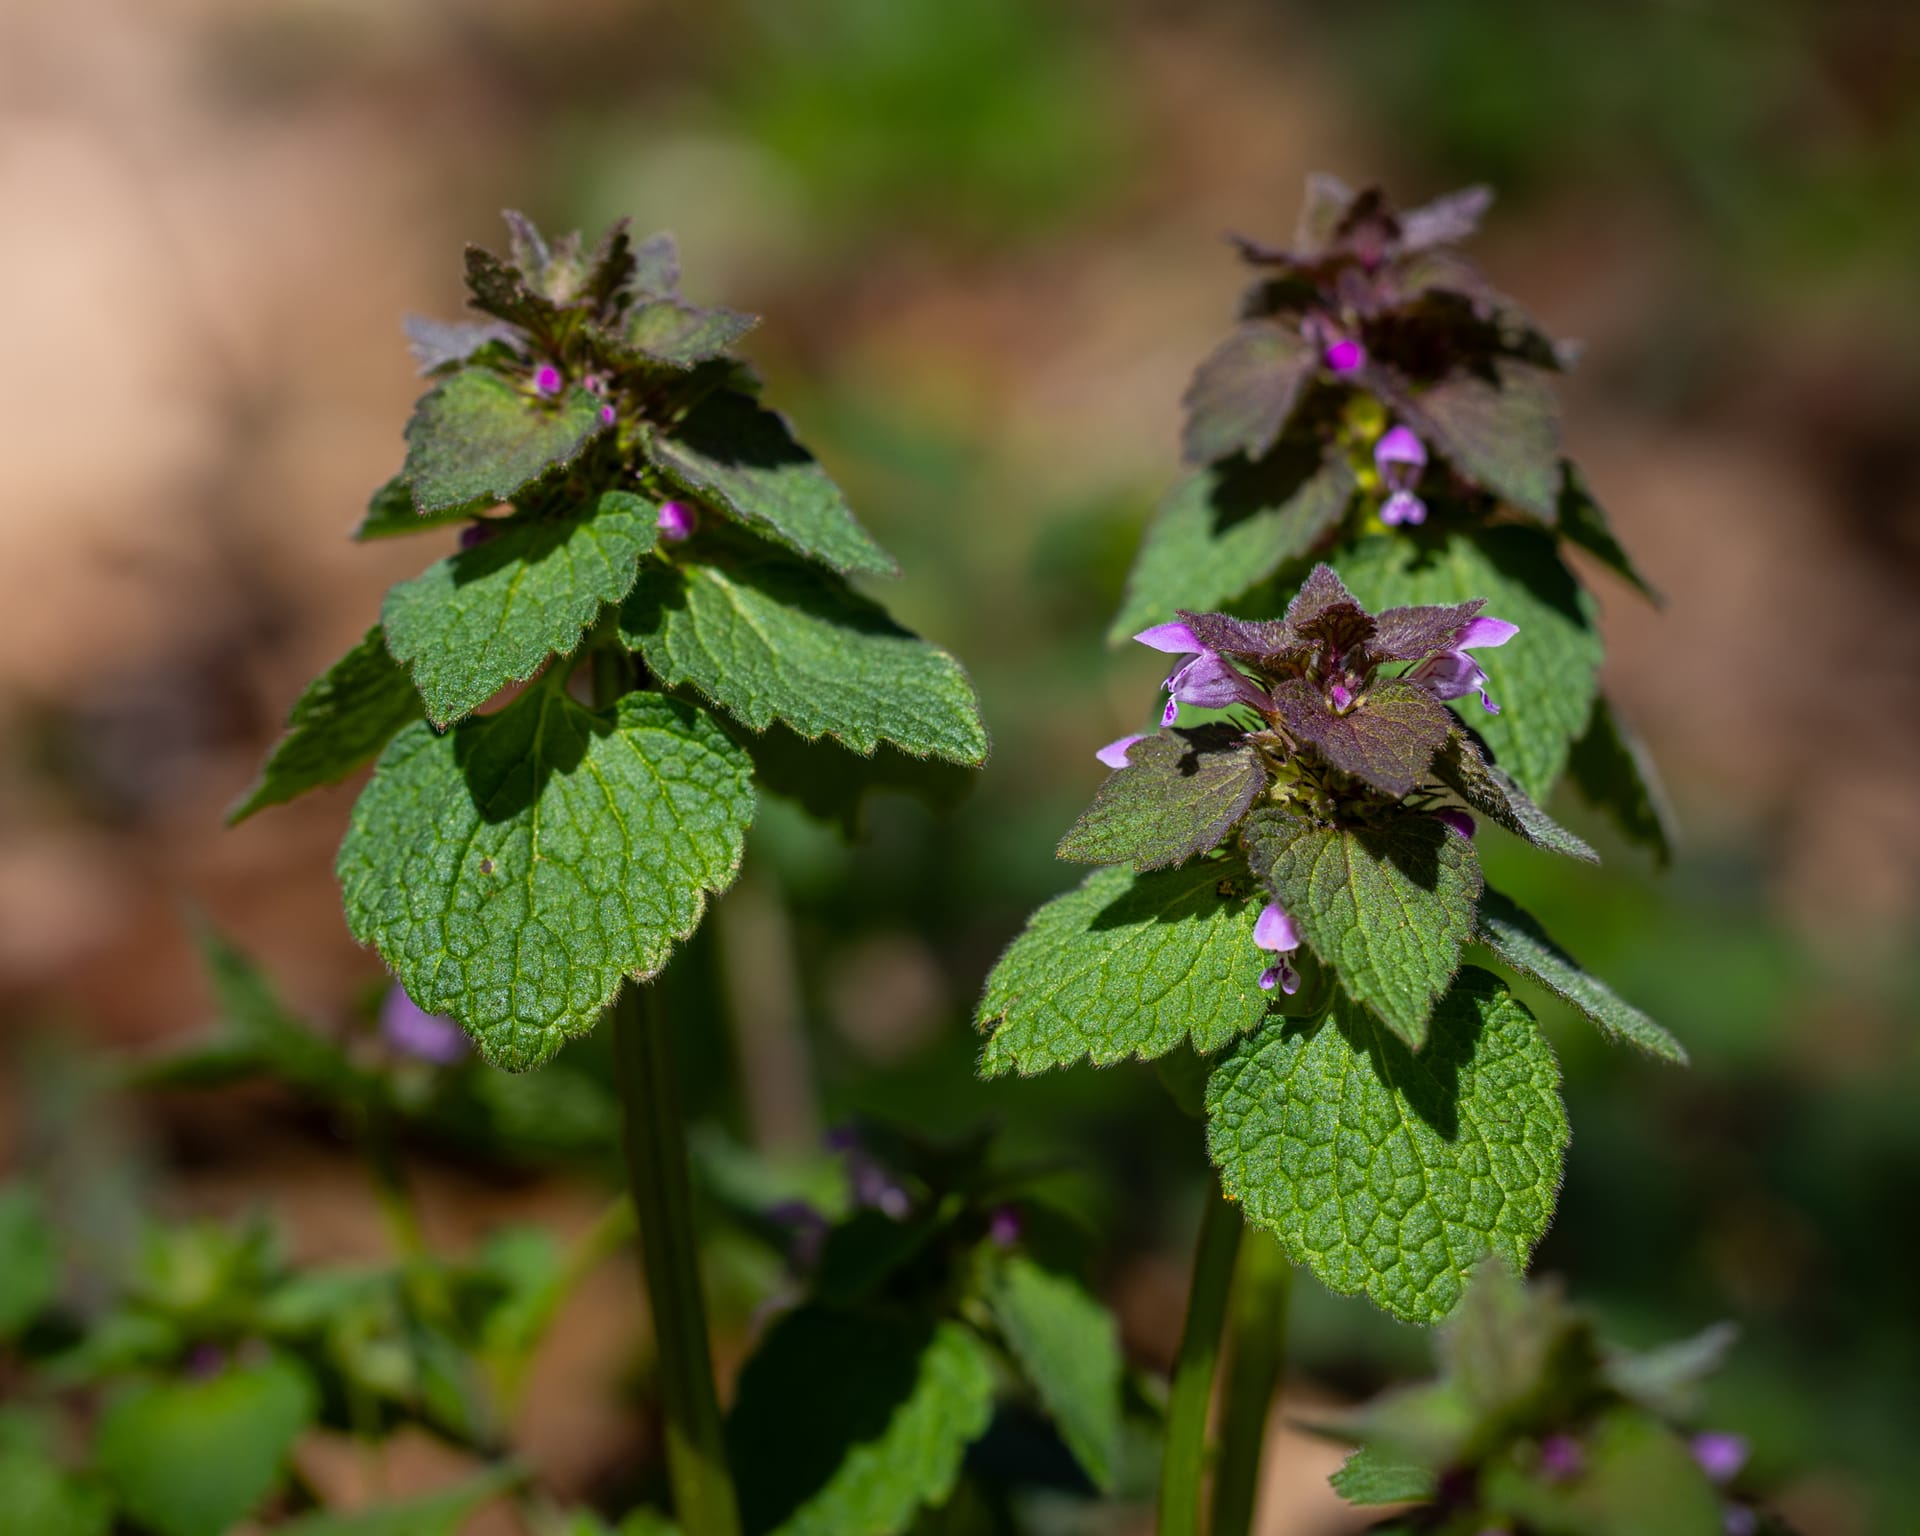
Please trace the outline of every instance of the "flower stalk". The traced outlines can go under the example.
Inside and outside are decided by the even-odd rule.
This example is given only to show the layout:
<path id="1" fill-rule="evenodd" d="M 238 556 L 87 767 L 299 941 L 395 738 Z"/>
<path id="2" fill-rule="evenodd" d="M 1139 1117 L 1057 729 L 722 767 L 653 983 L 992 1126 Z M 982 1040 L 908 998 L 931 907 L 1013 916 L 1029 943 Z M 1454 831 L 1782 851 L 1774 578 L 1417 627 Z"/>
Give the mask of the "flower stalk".
<path id="1" fill-rule="evenodd" d="M 1197 1536 L 1202 1529 L 1208 1417 L 1243 1224 L 1237 1210 L 1226 1201 L 1217 1174 L 1211 1180 L 1195 1252 L 1186 1316 L 1169 1399 L 1159 1505 L 1158 1536 Z"/>

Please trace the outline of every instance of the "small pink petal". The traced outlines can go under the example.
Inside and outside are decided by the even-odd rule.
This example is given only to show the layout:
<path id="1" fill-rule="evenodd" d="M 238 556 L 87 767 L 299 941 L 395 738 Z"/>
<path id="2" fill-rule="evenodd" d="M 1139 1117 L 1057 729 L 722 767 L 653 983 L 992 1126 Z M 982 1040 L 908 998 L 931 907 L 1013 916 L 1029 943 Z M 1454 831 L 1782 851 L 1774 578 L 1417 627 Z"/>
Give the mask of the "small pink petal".
<path id="1" fill-rule="evenodd" d="M 562 386 L 562 375 L 556 367 L 550 364 L 543 364 L 536 370 L 533 381 L 536 390 L 543 395 L 552 395 L 558 393 Z"/>
<path id="2" fill-rule="evenodd" d="M 1279 903 L 1268 903 L 1255 923 L 1254 942 L 1258 947 L 1278 953 L 1286 953 L 1298 948 L 1301 942 L 1297 926 Z"/>
<path id="3" fill-rule="evenodd" d="M 1145 733 L 1136 733 L 1123 736 L 1099 749 L 1095 755 L 1098 761 L 1111 768 L 1118 769 L 1127 766 L 1127 754 L 1132 746 L 1145 738 Z"/>
<path id="4" fill-rule="evenodd" d="M 671 499 L 659 507 L 656 522 L 660 540 L 667 543 L 679 543 L 692 536 L 698 526 L 698 513 L 691 504 Z"/>
<path id="5" fill-rule="evenodd" d="M 1427 453 L 1421 440 L 1405 426 L 1395 426 L 1383 435 L 1376 444 L 1374 454 L 1377 466 L 1383 469 L 1390 464 L 1424 466 L 1427 461 Z"/>
<path id="6" fill-rule="evenodd" d="M 1519 626 L 1508 621 L 1489 616 L 1480 616 L 1472 619 L 1463 627 L 1454 643 L 1454 649 L 1492 648 L 1504 645 L 1518 633 Z"/>
<path id="7" fill-rule="evenodd" d="M 1341 338 L 1327 346 L 1323 355 L 1326 366 L 1336 374 L 1352 373 L 1363 367 L 1366 361 L 1366 350 L 1359 341 L 1349 338 Z"/>
<path id="8" fill-rule="evenodd" d="M 1409 490 L 1395 490 L 1382 505 L 1380 515 L 1383 523 L 1389 526 L 1419 525 L 1425 522 L 1427 511 L 1424 502 Z"/>
<path id="9" fill-rule="evenodd" d="M 1172 726 L 1178 718 L 1178 701 L 1170 695 L 1161 716 L 1161 723 L 1163 728 Z"/>
<path id="10" fill-rule="evenodd" d="M 1159 651 L 1172 654 L 1198 654 L 1206 649 L 1188 625 L 1177 621 L 1151 627 L 1138 633 L 1133 637 L 1137 642 Z"/>
<path id="11" fill-rule="evenodd" d="M 1351 691 L 1341 684 L 1335 683 L 1329 691 L 1329 697 L 1333 706 L 1337 711 L 1344 712 L 1351 706 L 1352 700 Z"/>
<path id="12" fill-rule="evenodd" d="M 1473 840 L 1476 830 L 1476 824 L 1473 817 L 1466 811 L 1458 808 L 1446 807 L 1433 812 L 1434 817 L 1449 828 L 1468 840 Z"/>
<path id="13" fill-rule="evenodd" d="M 605 425 L 611 425 L 617 420 L 617 412 L 615 407 L 611 403 L 601 406 L 599 414 L 600 421 Z"/>

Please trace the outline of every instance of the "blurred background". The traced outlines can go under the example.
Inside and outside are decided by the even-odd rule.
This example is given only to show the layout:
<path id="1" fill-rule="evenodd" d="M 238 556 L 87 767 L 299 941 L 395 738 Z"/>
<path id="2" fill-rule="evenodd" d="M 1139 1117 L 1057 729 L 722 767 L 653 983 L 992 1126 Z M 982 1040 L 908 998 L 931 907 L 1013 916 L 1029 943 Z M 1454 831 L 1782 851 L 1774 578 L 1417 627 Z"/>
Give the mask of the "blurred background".
<path id="1" fill-rule="evenodd" d="M 202 917 L 259 960 L 303 1016 L 337 1029 L 382 976 L 344 931 L 330 865 L 356 785 L 221 828 L 302 684 L 362 634 L 387 584 L 435 559 L 451 535 L 355 547 L 346 534 L 397 462 L 415 380 L 399 318 L 458 313 L 461 243 L 499 244 L 502 206 L 591 231 L 619 214 L 680 236 L 690 296 L 767 314 L 745 350 L 907 575 L 884 595 L 899 616 L 970 663 L 997 746 L 980 787 L 952 819 L 882 801 L 854 846 L 771 804 L 712 936 L 727 982 L 687 1042 L 696 1104 L 735 1139 L 778 1153 L 863 1110 L 952 1131 L 997 1120 L 1017 1153 L 1059 1156 L 1102 1237 L 1095 1272 L 1139 1363 L 1171 1360 L 1204 1162 L 1200 1138 L 1143 1067 L 976 1084 L 968 1016 L 987 968 L 1033 906 L 1077 878 L 1050 849 L 1101 775 L 1092 748 L 1147 719 L 1159 661 L 1102 647 L 1137 534 L 1176 463 L 1180 391 L 1232 317 L 1242 280 L 1222 232 L 1285 237 L 1309 169 L 1382 182 L 1405 204 L 1481 179 L 1500 193 L 1476 252 L 1496 283 L 1587 350 L 1567 386 L 1571 449 L 1669 605 L 1657 614 L 1602 574 L 1611 691 L 1651 743 L 1679 810 L 1686 846 L 1668 873 L 1613 845 L 1602 873 L 1490 845 L 1493 876 L 1694 1050 L 1686 1074 L 1629 1057 L 1544 1003 L 1576 1129 L 1560 1216 L 1538 1257 L 1625 1342 L 1647 1343 L 1732 1317 L 1743 1338 L 1710 1403 L 1713 1423 L 1747 1434 L 1782 1510 L 1813 1536 L 1914 1529 L 1920 1265 L 1920 433 L 1920 10 L 1888 0 L 1458 0 L 1319 6 L 1275 0 L 573 0 L 16 0 L 0 9 L 0 309 L 9 356 L 0 387 L 0 1166 L 37 1170 L 105 1246 L 143 1217 L 270 1210 L 297 1260 L 379 1257 L 386 1239 L 359 1166 L 326 1119 L 291 1113 L 279 1091 L 111 1091 L 109 1061 L 190 1039 L 215 1011 L 192 940 Z M 649 1448 L 624 1394 L 646 1331 L 631 1274 L 614 1265 L 587 1287 L 539 1360 L 518 1436 L 555 1488 L 586 1492 Z M 508 1178 L 427 1140 L 407 1162 L 429 1234 L 456 1247 L 511 1219 L 577 1232 L 600 1202 L 590 1041 L 553 1069 L 578 1089 L 522 1105 L 555 1144 Z M 1428 1340 L 1302 1280 L 1293 1332 L 1292 1405 L 1352 1397 L 1424 1365 Z M 1275 1533 L 1356 1529 L 1322 1483 L 1338 1452 L 1278 1434 L 1265 1515 Z M 757 1298 L 720 1284 L 724 1356 L 738 1359 Z"/>

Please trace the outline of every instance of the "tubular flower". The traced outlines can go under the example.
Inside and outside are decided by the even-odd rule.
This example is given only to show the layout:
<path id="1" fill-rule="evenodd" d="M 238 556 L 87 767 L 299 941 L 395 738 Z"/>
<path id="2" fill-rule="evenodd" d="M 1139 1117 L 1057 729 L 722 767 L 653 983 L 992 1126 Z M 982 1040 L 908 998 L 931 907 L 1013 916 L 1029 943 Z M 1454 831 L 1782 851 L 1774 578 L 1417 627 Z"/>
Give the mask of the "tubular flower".
<path id="1" fill-rule="evenodd" d="M 534 373 L 533 380 L 535 391 L 542 395 L 551 396 L 559 393 L 563 384 L 563 378 L 558 368 L 551 364 L 542 364 Z"/>
<path id="2" fill-rule="evenodd" d="M 1463 837 L 1470 840 L 1475 836 L 1476 824 L 1472 816 L 1465 810 L 1452 807 L 1444 807 L 1433 812 L 1433 816 L 1443 824 Z"/>
<path id="3" fill-rule="evenodd" d="M 656 522 L 661 542 L 670 544 L 682 542 L 691 537 L 698 527 L 698 515 L 692 504 L 670 499 L 659 507 Z"/>
<path id="4" fill-rule="evenodd" d="M 1127 766 L 1127 756 L 1129 749 L 1140 741 L 1146 739 L 1145 733 L 1134 733 L 1120 737 L 1099 749 L 1095 755 L 1098 761 L 1108 767 L 1116 770 Z"/>
<path id="5" fill-rule="evenodd" d="M 1286 957 L 1300 946 L 1301 940 L 1295 923 L 1278 903 L 1268 903 L 1255 924 L 1254 943 L 1261 948 L 1275 953 L 1278 958 L 1259 978 L 1260 989 L 1271 991 L 1277 986 L 1286 995 L 1295 995 L 1301 984 L 1301 977 Z"/>
<path id="6" fill-rule="evenodd" d="M 1428 509 L 1414 491 L 1427 460 L 1426 450 L 1420 439 L 1405 426 L 1395 426 L 1380 438 L 1374 449 L 1375 463 L 1390 493 L 1380 509 L 1381 520 L 1389 526 L 1417 525 L 1425 521 Z"/>
<path id="7" fill-rule="evenodd" d="M 1465 652 L 1472 649 L 1503 646 L 1518 633 L 1518 626 L 1498 618 L 1480 616 L 1472 619 L 1464 626 L 1450 648 L 1422 661 L 1408 673 L 1408 678 L 1443 700 L 1461 697 L 1470 692 L 1478 692 L 1484 710 L 1497 715 L 1500 707 L 1486 693 L 1487 675 Z"/>
<path id="8" fill-rule="evenodd" d="M 1366 349 L 1362 343 L 1353 338 L 1341 337 L 1330 342 L 1323 351 L 1323 360 L 1330 371 L 1338 375 L 1344 375 L 1356 372 L 1365 365 L 1367 358 Z"/>
<path id="9" fill-rule="evenodd" d="M 1133 638 L 1158 651 L 1188 657 L 1176 665 L 1164 684 L 1169 695 L 1162 717 L 1162 726 L 1171 726 L 1178 717 L 1178 705 L 1184 703 L 1206 708 L 1225 708 L 1242 703 L 1264 712 L 1273 709 L 1270 694 L 1219 654 L 1202 643 L 1186 623 L 1173 622 L 1144 629 Z"/>

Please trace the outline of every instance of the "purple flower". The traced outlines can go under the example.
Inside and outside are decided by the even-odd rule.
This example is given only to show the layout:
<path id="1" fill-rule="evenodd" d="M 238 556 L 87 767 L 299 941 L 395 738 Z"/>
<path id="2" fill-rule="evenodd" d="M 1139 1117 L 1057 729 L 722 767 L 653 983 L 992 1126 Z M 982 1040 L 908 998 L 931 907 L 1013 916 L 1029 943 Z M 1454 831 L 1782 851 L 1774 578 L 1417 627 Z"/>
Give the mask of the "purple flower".
<path id="1" fill-rule="evenodd" d="M 1132 746 L 1145 738 L 1144 733 L 1135 733 L 1121 737 L 1099 749 L 1095 755 L 1098 761 L 1111 768 L 1118 769 L 1127 766 L 1127 755 Z"/>
<path id="2" fill-rule="evenodd" d="M 1259 985 L 1262 990 L 1273 990 L 1276 986 L 1286 995 L 1295 995 L 1301 984 L 1301 977 L 1285 956 L 1299 948 L 1301 941 L 1295 922 L 1278 903 L 1269 903 L 1257 919 L 1253 938 L 1258 947 L 1275 953 L 1280 958 L 1260 976 Z"/>
<path id="3" fill-rule="evenodd" d="M 1207 708 L 1224 708 L 1243 703 L 1265 713 L 1273 709 L 1272 695 L 1199 640 L 1190 627 L 1182 622 L 1173 622 L 1145 629 L 1133 637 L 1140 643 L 1166 653 L 1187 656 L 1171 672 L 1164 685 L 1169 695 L 1161 722 L 1163 727 L 1174 724 L 1181 703 Z"/>
<path id="4" fill-rule="evenodd" d="M 1518 631 L 1518 626 L 1497 618 L 1479 616 L 1464 625 L 1451 648 L 1420 662 L 1406 676 L 1443 700 L 1461 697 L 1470 692 L 1478 692 L 1483 707 L 1488 713 L 1499 714 L 1499 707 L 1486 695 L 1487 674 L 1465 653 L 1471 649 L 1504 646 Z"/>
<path id="5" fill-rule="evenodd" d="M 1695 1461 L 1712 1482 L 1723 1485 L 1732 1481 L 1746 1463 L 1749 1453 L 1749 1444 L 1743 1436 L 1727 1432 L 1710 1431 L 1697 1434 L 1690 1444 Z"/>
<path id="6" fill-rule="evenodd" d="M 1539 1450 L 1539 1467 L 1542 1475 L 1549 1481 L 1557 1482 L 1570 1480 L 1579 1476 L 1585 1467 L 1586 1459 L 1584 1448 L 1575 1437 L 1565 1434 L 1554 1434 L 1542 1439 Z"/>
<path id="7" fill-rule="evenodd" d="M 1018 1242 L 1023 1232 L 1024 1223 L 1017 1207 L 1006 1203 L 995 1208 L 990 1217 L 988 1236 L 993 1244 L 1001 1248 L 1010 1248 Z"/>
<path id="8" fill-rule="evenodd" d="M 387 1044 L 398 1053 L 438 1065 L 450 1064 L 463 1058 L 469 1050 L 467 1037 L 459 1025 L 449 1018 L 424 1012 L 397 982 L 389 990 L 380 1008 L 380 1027 Z"/>
<path id="9" fill-rule="evenodd" d="M 1389 526 L 1416 525 L 1424 522 L 1427 512 L 1425 504 L 1414 492 L 1428 458 L 1422 441 L 1405 426 L 1395 426 L 1379 438 L 1374 451 L 1376 466 L 1389 492 L 1380 512 L 1381 520 Z"/>
<path id="10" fill-rule="evenodd" d="M 207 1380 L 221 1373 L 227 1363 L 227 1352 L 217 1345 L 202 1341 L 191 1348 L 182 1364 L 183 1373 L 192 1380 Z"/>
<path id="11" fill-rule="evenodd" d="M 602 404 L 599 413 L 600 421 L 606 425 L 611 425 L 617 420 L 617 411 L 613 403 Z"/>
<path id="12" fill-rule="evenodd" d="M 493 521 L 486 519 L 477 519 L 462 529 L 458 537 L 458 546 L 462 551 L 478 547 L 497 537 L 500 530 Z"/>
<path id="13" fill-rule="evenodd" d="M 1342 337 L 1332 341 L 1324 349 L 1323 358 L 1328 369 L 1336 374 L 1349 374 L 1357 371 L 1365 365 L 1367 356 L 1364 346 L 1356 339 Z"/>
<path id="14" fill-rule="evenodd" d="M 1433 812 L 1434 817 L 1446 826 L 1468 840 L 1473 840 L 1476 830 L 1476 824 L 1472 816 L 1462 808 L 1444 807 Z"/>
<path id="15" fill-rule="evenodd" d="M 690 538 L 697 529 L 699 521 L 697 512 L 691 504 L 672 499 L 658 507 L 657 525 L 660 541 L 667 543 L 678 543 Z"/>
<path id="16" fill-rule="evenodd" d="M 533 381 L 535 390 L 542 395 L 551 396 L 557 394 L 562 388 L 563 378 L 559 369 L 551 364 L 543 364 L 534 372 Z"/>
<path id="17" fill-rule="evenodd" d="M 791 1267 L 800 1272 L 810 1271 L 818 1264 L 830 1227 L 827 1217 L 809 1202 L 797 1199 L 778 1203 L 766 1211 L 767 1220 L 775 1226 L 788 1230 L 787 1258 Z"/>

